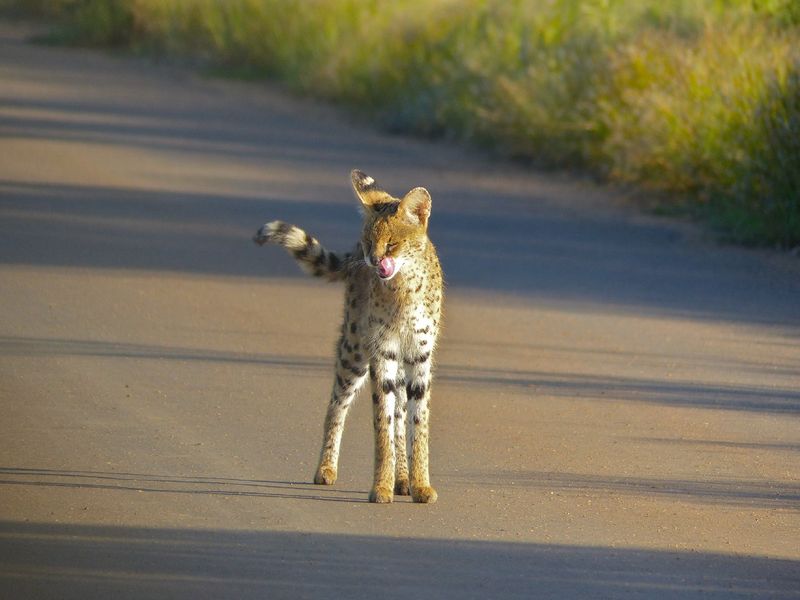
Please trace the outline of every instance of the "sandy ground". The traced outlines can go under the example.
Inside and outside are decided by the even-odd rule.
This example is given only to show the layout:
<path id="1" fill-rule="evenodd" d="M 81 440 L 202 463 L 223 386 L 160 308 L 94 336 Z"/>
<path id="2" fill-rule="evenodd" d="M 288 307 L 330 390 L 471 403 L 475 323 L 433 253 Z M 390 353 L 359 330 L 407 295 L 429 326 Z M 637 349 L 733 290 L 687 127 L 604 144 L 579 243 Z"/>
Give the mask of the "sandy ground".
<path id="1" fill-rule="evenodd" d="M 800 266 L 797 258 L 719 246 L 691 227 L 646 217 L 619 206 L 612 192 L 584 183 L 528 173 L 449 146 L 384 136 L 324 108 L 263 86 L 203 79 L 186 71 L 92 52 L 32 46 L 17 25 L 0 25 L 0 481 L 0 598 L 800 598 Z M 341 303 L 339 287 L 306 279 L 281 249 L 254 247 L 250 235 L 266 220 L 279 218 L 302 225 L 332 248 L 349 248 L 361 224 L 347 175 L 354 166 L 371 174 L 397 195 L 422 184 L 434 195 L 431 235 L 439 248 L 448 283 L 446 325 L 438 356 L 432 411 L 432 476 L 440 501 L 425 507 L 400 498 L 387 507 L 368 504 L 372 458 L 369 402 L 359 402 L 348 421 L 337 484 L 331 488 L 310 485 L 320 441 Z"/>

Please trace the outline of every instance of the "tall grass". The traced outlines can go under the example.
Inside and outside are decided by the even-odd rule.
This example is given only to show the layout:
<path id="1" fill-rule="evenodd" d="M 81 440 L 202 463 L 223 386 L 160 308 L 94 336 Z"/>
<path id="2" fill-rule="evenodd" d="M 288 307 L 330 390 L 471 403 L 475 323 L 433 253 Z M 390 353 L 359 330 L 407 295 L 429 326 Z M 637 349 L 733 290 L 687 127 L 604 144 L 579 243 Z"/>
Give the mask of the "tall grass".
<path id="1" fill-rule="evenodd" d="M 281 78 L 296 90 L 350 105 L 391 129 L 468 140 L 543 166 L 579 167 L 612 179 L 668 191 L 684 205 L 695 206 L 739 242 L 790 246 L 800 244 L 800 0 L 49 0 L 29 0 L 28 4 L 62 18 L 61 36 L 69 41 L 130 46 L 143 51 L 191 57 L 234 72 Z M 21 0 L 0 0 L 0 4 L 19 4 Z"/>

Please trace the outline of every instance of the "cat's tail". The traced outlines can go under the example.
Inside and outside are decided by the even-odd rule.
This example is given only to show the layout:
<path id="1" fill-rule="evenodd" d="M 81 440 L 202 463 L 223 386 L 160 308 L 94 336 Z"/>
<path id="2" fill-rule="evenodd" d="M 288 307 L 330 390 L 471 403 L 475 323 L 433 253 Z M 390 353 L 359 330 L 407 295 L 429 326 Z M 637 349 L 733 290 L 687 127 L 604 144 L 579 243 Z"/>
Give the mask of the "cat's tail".
<path id="1" fill-rule="evenodd" d="M 313 276 L 324 278 L 330 281 L 337 281 L 344 278 L 346 265 L 350 258 L 349 254 L 343 257 L 325 249 L 316 239 L 298 227 L 279 221 L 273 221 L 263 225 L 252 239 L 258 246 L 270 242 L 283 246 L 297 261 L 305 272 Z"/>

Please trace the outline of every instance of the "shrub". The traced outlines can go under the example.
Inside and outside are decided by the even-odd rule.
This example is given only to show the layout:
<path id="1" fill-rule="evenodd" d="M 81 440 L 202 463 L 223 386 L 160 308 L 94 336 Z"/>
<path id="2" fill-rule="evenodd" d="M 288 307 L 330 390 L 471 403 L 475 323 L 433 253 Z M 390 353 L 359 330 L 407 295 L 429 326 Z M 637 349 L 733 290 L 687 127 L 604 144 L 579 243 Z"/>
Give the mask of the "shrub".
<path id="1" fill-rule="evenodd" d="M 62 17 L 62 35 L 79 43 L 125 45 L 144 51 L 192 57 L 233 73 L 279 77 L 295 90 L 344 103 L 391 129 L 467 140 L 543 166 L 577 166 L 607 177 L 672 192 L 678 203 L 696 205 L 741 242 L 800 244 L 798 177 L 798 65 L 800 61 L 800 1 L 785 0 L 51 0 L 48 15 Z M 5 6 L 25 4 L 22 0 L 0 0 Z M 41 12 L 47 1 L 29 0 Z"/>

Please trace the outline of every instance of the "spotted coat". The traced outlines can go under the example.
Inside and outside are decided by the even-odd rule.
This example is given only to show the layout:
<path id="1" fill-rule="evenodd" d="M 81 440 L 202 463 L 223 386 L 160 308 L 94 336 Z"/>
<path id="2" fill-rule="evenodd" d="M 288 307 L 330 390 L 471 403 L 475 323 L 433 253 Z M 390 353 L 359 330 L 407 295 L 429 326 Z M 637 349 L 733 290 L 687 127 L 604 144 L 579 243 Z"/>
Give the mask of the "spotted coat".
<path id="1" fill-rule="evenodd" d="M 332 485 L 337 477 L 341 438 L 348 410 L 362 385 L 370 379 L 375 437 L 374 481 L 369 501 L 382 503 L 391 502 L 394 494 L 411 495 L 415 502 L 434 503 L 438 495 L 429 482 L 429 407 L 431 391 L 433 357 L 440 326 L 443 296 L 443 278 L 436 251 L 427 234 L 432 199 L 425 188 L 414 188 L 400 200 L 391 196 L 368 175 L 356 170 L 351 173 L 353 187 L 363 207 L 364 221 L 361 238 L 353 251 L 342 256 L 328 251 L 314 238 L 295 226 L 276 221 L 264 225 L 253 239 L 260 244 L 271 242 L 284 246 L 309 274 L 345 283 L 344 317 L 338 342 L 334 382 L 325 420 L 323 443 L 314 483 Z M 410 458 L 408 453 L 407 430 L 410 434 Z"/>

